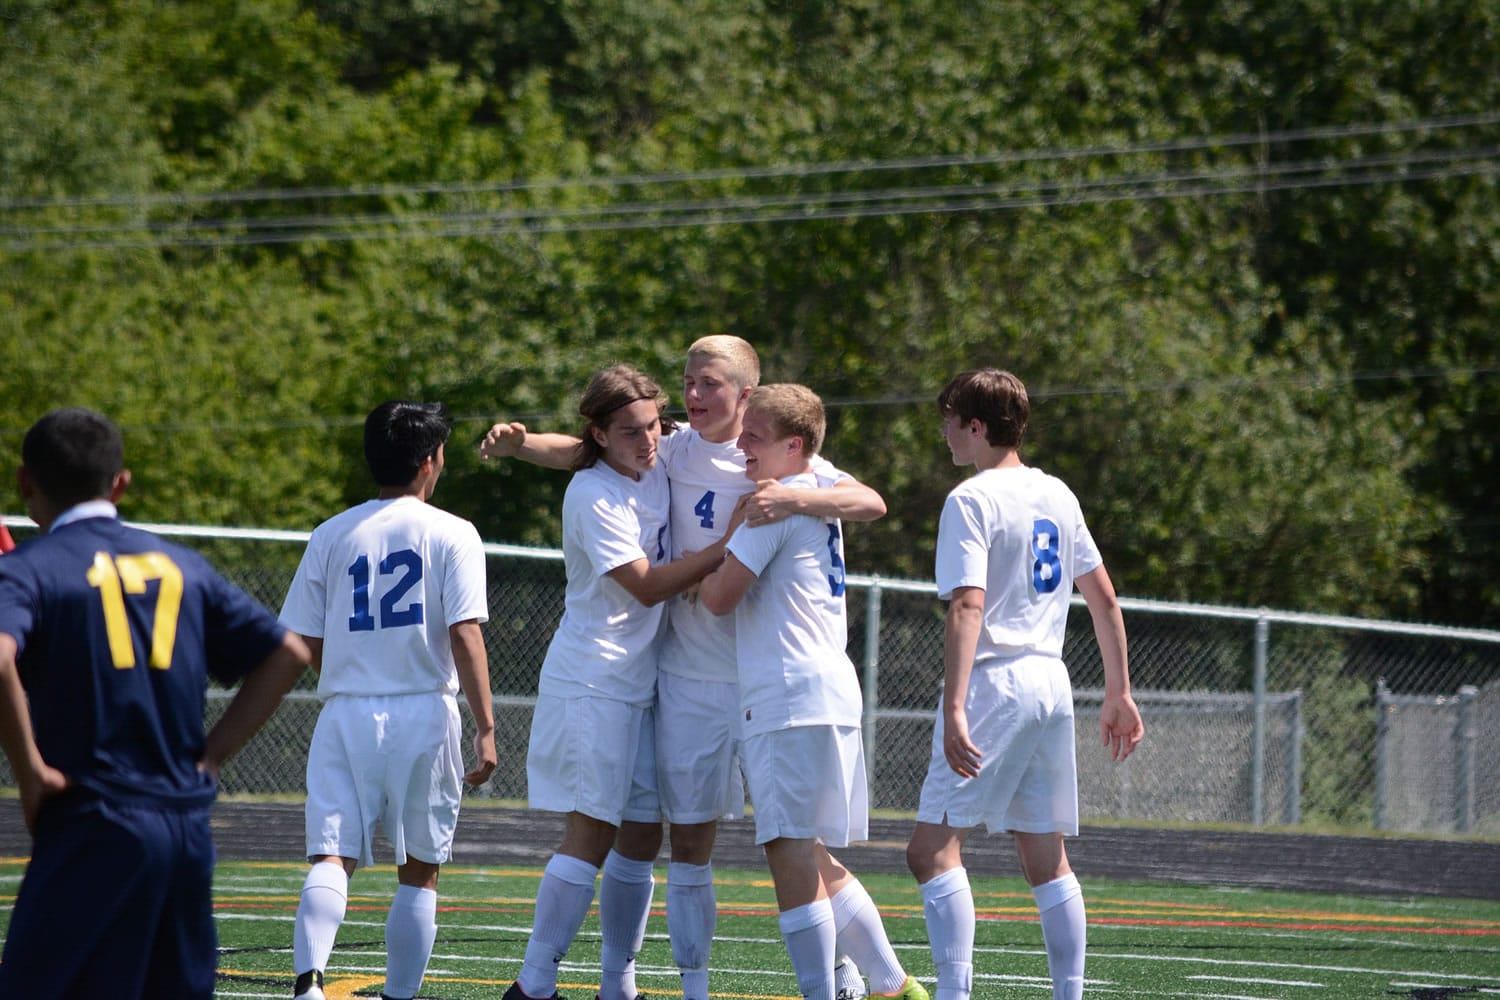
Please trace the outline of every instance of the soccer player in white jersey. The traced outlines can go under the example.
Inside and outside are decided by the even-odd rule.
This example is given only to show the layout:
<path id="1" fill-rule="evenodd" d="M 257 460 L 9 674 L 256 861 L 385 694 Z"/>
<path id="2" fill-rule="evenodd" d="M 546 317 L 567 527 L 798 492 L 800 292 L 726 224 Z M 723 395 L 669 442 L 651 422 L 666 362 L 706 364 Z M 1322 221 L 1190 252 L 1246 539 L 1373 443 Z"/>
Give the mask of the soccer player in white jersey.
<path id="1" fill-rule="evenodd" d="M 700 583 L 699 602 L 714 615 L 734 613 L 744 760 L 755 810 L 756 842 L 763 846 L 775 884 L 781 928 L 802 994 L 810 1000 L 835 1000 L 838 939 L 834 899 L 856 885 L 863 900 L 870 898 L 852 875 L 830 855 L 825 844 L 837 847 L 867 838 L 868 804 L 861 729 L 861 698 L 856 670 L 848 657 L 842 541 L 837 521 L 800 514 L 757 527 L 743 526 L 731 537 L 724 563 Z M 821 444 L 826 420 L 820 399 L 806 387 L 785 384 L 757 387 L 749 400 L 739 441 L 750 479 L 773 479 L 794 490 L 816 487 L 810 460 Z M 886 954 L 863 963 L 876 993 L 926 1000 L 925 990 L 899 966 L 871 903 L 863 932 L 873 932 Z"/>
<path id="2" fill-rule="evenodd" d="M 1125 628 L 1114 588 L 1073 493 L 1061 480 L 1022 463 L 1018 451 L 1030 415 L 1026 387 L 1009 372 L 983 368 L 954 376 L 937 398 L 954 464 L 974 467 L 977 473 L 950 491 L 940 516 L 935 574 L 940 598 L 949 600 L 945 631 L 944 686 L 907 861 L 920 887 L 937 981 L 935 1000 L 967 1000 L 972 992 L 975 910 L 961 851 L 967 837 L 978 824 L 1013 833 L 1022 869 L 1038 905 L 1055 1000 L 1075 1000 L 1083 995 L 1085 911 L 1080 886 L 1068 863 L 1063 837 L 1079 832 L 1072 692 L 1062 652 L 1069 601 L 1075 584 L 1085 597 L 1104 665 L 1106 692 L 1099 723 L 1103 742 L 1115 761 L 1127 757 L 1144 736 L 1143 723 L 1130 691 Z"/>
<path id="3" fill-rule="evenodd" d="M 442 472 L 451 423 L 441 403 L 386 402 L 372 410 L 364 425 L 364 449 L 378 496 L 338 514 L 314 529 L 281 610 L 282 623 L 306 640 L 319 673 L 318 694 L 324 702 L 312 737 L 307 768 L 306 847 L 311 863 L 296 914 L 293 955 L 297 998 L 323 1000 L 323 976 L 346 908 L 349 880 L 357 866 L 370 866 L 377 822 L 394 848 L 398 886 L 386 920 L 387 976 L 383 997 L 414 998 L 423 979 L 436 935 L 436 889 L 440 865 L 450 859 L 461 795 L 461 723 L 456 694 L 461 688 L 475 722 L 475 763 L 462 779 L 475 786 L 489 779 L 497 763 L 489 672 L 481 625 L 488 618 L 485 555 L 474 525 L 428 503 Z"/>
<path id="4" fill-rule="evenodd" d="M 714 616 L 684 595 L 671 600 L 660 658 L 656 720 L 658 783 L 662 810 L 671 828 L 666 910 L 669 934 L 685 1000 L 707 1000 L 708 964 L 717 919 L 711 859 L 719 819 L 741 816 L 744 802 L 738 751 L 740 738 L 733 616 Z M 816 456 L 811 460 L 817 488 L 788 488 L 773 478 L 749 479 L 739 442 L 746 403 L 761 374 L 755 349 L 740 337 L 718 334 L 697 339 L 689 348 L 684 374 L 684 401 L 690 426 L 663 437 L 660 454 L 670 484 L 672 555 L 699 550 L 721 537 L 730 513 L 748 493 L 747 523 L 760 524 L 799 512 L 858 521 L 876 520 L 886 512 L 881 495 Z M 874 979 L 887 983 L 903 969 L 886 965 L 884 955 L 894 959 L 872 903 L 856 881 L 834 903 L 840 929 L 840 957 L 851 949 Z M 511 422 L 493 426 L 481 447 L 483 457 L 514 457 L 552 468 L 565 468 L 579 440 L 568 435 L 528 433 L 523 424 Z M 661 824 L 623 823 L 618 848 L 633 857 L 652 857 L 661 844 Z M 845 960 L 839 964 L 840 997 L 854 998 L 865 994 L 858 964 Z M 648 895 L 635 916 L 643 931 L 650 901 Z"/>
<path id="5" fill-rule="evenodd" d="M 558 966 L 587 914 L 601 868 L 601 1000 L 635 1000 L 634 961 L 642 942 L 653 888 L 652 864 L 661 843 L 653 715 L 657 678 L 657 639 L 663 620 L 663 601 L 697 582 L 723 558 L 723 539 L 669 562 L 668 483 L 658 458 L 666 396 L 655 382 L 629 366 L 614 366 L 594 376 L 578 407 L 588 426 L 573 446 L 575 471 L 563 503 L 563 545 L 567 577 L 565 611 L 543 663 L 528 753 L 529 805 L 566 814 L 563 841 L 548 863 L 538 892 L 532 932 L 518 979 L 505 994 L 506 1000 L 555 997 Z M 639 852 L 618 838 L 626 823 L 657 832 Z M 728 518 L 725 533 L 739 521 Z"/>

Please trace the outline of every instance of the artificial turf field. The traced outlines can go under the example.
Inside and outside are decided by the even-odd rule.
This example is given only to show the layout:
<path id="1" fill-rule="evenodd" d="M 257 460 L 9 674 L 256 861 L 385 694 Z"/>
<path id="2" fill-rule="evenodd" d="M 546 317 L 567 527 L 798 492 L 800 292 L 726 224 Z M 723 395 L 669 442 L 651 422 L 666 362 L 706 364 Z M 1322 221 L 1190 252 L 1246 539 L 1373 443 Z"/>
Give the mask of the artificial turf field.
<path id="1" fill-rule="evenodd" d="M 1468 994 L 1500 995 L 1500 900 L 1399 899 L 1121 882 L 1084 879 L 1089 915 L 1087 995 L 1129 998 L 1352 998 L 1401 996 L 1429 998 Z M 540 868 L 445 866 L 440 887 L 439 935 L 421 996 L 437 1000 L 497 999 L 516 974 L 528 934 Z M 216 873 L 221 998 L 289 998 L 292 922 L 306 866 L 298 863 L 225 862 Z M 710 976 L 714 997 L 764 1000 L 799 997 L 778 933 L 771 885 L 762 872 L 720 871 L 716 881 L 721 914 Z M 977 912 L 975 998 L 1047 998 L 1051 993 L 1034 905 L 1021 880 L 974 877 Z M 379 866 L 357 873 L 326 983 L 329 1000 L 379 995 L 384 969 L 383 925 L 394 884 L 393 868 Z M 909 876 L 860 874 L 884 913 L 888 933 L 907 969 L 931 986 L 932 971 L 918 893 Z M 671 998 L 677 986 L 662 910 L 665 871 L 659 869 L 656 903 L 638 963 L 638 984 L 646 996 Z M 559 989 L 562 997 L 590 999 L 597 987 L 598 921 L 592 914 L 563 965 Z M 0 928 L 7 924 L 25 860 L 0 858 Z"/>

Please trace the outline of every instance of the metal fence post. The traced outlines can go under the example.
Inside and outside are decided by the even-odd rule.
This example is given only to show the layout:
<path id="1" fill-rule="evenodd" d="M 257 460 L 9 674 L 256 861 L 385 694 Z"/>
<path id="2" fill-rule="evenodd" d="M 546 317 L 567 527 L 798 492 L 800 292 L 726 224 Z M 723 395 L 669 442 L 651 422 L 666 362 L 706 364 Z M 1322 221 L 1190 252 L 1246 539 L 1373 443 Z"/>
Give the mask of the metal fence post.
<path id="1" fill-rule="evenodd" d="M 1254 678 L 1253 683 L 1254 697 L 1253 710 L 1251 774 L 1251 822 L 1257 826 L 1264 824 L 1265 745 L 1267 668 L 1268 619 L 1263 615 L 1256 619 L 1254 634 Z"/>
<path id="2" fill-rule="evenodd" d="M 879 704 L 879 662 L 882 589 L 879 575 L 871 577 L 866 600 L 864 679 L 863 692 L 863 738 L 866 764 L 867 782 L 871 788 L 875 787 L 877 740 L 877 724 Z"/>
<path id="3" fill-rule="evenodd" d="M 1375 829 L 1382 830 L 1386 828 L 1388 771 L 1389 767 L 1389 737 L 1388 708 L 1390 693 L 1384 677 L 1379 677 L 1376 683 L 1376 735 L 1375 758 L 1375 783 L 1372 822 Z"/>
<path id="4" fill-rule="evenodd" d="M 1457 724 L 1455 728 L 1456 804 L 1455 826 L 1458 833 L 1467 833 L 1472 831 L 1475 821 L 1475 747 L 1477 736 L 1474 720 L 1475 704 L 1480 691 L 1475 685 L 1463 685 L 1457 693 Z"/>
<path id="5" fill-rule="evenodd" d="M 1287 782 L 1285 813 L 1284 821 L 1288 826 L 1300 825 L 1301 783 L 1303 731 L 1302 694 L 1300 689 L 1294 692 L 1290 738 L 1290 771 Z"/>

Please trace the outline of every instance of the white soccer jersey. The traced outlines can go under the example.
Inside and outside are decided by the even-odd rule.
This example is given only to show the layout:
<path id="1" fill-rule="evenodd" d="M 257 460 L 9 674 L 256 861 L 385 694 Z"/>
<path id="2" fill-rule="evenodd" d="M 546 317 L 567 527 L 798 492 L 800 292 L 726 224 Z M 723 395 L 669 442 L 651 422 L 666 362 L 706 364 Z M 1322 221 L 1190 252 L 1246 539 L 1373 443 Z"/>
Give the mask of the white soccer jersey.
<path id="1" fill-rule="evenodd" d="M 339 693 L 370 696 L 459 691 L 448 628 L 459 621 L 488 619 L 485 556 L 478 532 L 470 522 L 411 496 L 366 502 L 330 518 L 313 531 L 279 616 L 288 629 L 324 640 L 318 693 L 324 700 Z"/>
<path id="2" fill-rule="evenodd" d="M 655 643 L 663 621 L 663 605 L 646 608 L 607 573 L 643 558 L 655 565 L 668 561 L 670 542 L 667 518 L 669 497 L 666 475 L 660 462 L 637 481 L 622 475 L 602 461 L 576 472 L 567 488 L 563 505 L 563 547 L 567 577 L 564 614 L 548 649 L 540 674 L 539 693 L 565 698 L 603 697 L 637 705 L 649 705 L 655 697 L 657 658 Z"/>
<path id="3" fill-rule="evenodd" d="M 756 484 L 746 476 L 745 456 L 735 441 L 716 443 L 707 441 L 694 429 L 681 429 L 661 439 L 658 461 L 665 467 L 670 482 L 672 557 L 704 549 L 722 537 L 739 497 L 754 490 Z M 734 615 L 716 616 L 680 594 L 667 602 L 670 627 L 661 647 L 660 670 L 701 680 L 736 681 Z M 849 477 L 823 458 L 815 457 L 811 463 L 817 486 L 826 487 Z"/>
<path id="4" fill-rule="evenodd" d="M 1061 658 L 1069 603 L 1075 578 L 1098 567 L 1103 561 L 1088 530 L 1075 494 L 1060 480 L 1032 467 L 983 470 L 950 491 L 940 517 L 936 561 L 936 580 L 940 598 L 948 599 L 957 587 L 979 587 L 985 589 L 984 616 L 974 662 L 1035 652 Z"/>
<path id="5" fill-rule="evenodd" d="M 847 622 L 844 601 L 844 563 L 840 522 L 799 515 L 753 528 L 742 524 L 730 540 L 729 551 L 757 576 L 735 610 L 740 700 L 746 737 L 769 731 L 808 725 L 860 725 L 862 706 L 856 671 L 846 652 Z M 818 485 L 815 475 L 803 474 L 782 480 L 785 484 L 807 489 Z"/>

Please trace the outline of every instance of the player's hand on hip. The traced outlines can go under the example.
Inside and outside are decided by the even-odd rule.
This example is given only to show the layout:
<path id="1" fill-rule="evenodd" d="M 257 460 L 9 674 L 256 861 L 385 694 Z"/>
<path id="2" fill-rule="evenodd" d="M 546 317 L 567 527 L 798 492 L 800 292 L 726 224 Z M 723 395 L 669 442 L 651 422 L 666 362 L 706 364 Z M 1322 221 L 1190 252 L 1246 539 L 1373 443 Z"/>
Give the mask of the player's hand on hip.
<path id="1" fill-rule="evenodd" d="M 517 422 L 495 423 L 486 434 L 479 447 L 481 459 L 517 457 L 526 437 L 526 429 L 524 424 Z"/>
<path id="2" fill-rule="evenodd" d="M 1138 707 L 1129 695 L 1107 695 L 1101 708 L 1100 727 L 1103 744 L 1108 750 L 1113 761 L 1124 761 L 1132 752 L 1144 737 L 1144 726 Z"/>
<path id="3" fill-rule="evenodd" d="M 41 807 L 46 799 L 61 793 L 71 786 L 70 780 L 59 770 L 43 763 L 30 775 L 23 780 L 18 776 L 18 784 L 24 819 L 28 832 L 34 833 L 36 823 Z"/>

